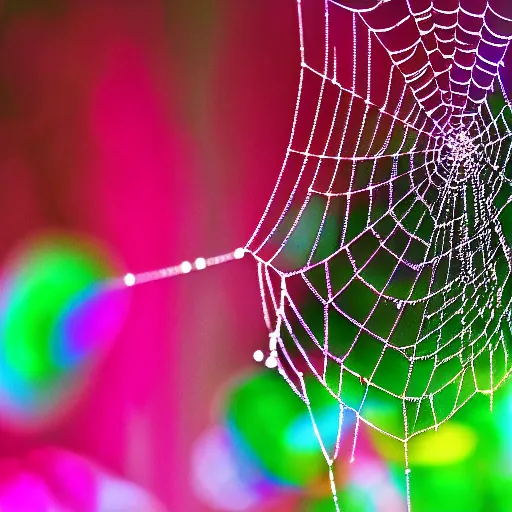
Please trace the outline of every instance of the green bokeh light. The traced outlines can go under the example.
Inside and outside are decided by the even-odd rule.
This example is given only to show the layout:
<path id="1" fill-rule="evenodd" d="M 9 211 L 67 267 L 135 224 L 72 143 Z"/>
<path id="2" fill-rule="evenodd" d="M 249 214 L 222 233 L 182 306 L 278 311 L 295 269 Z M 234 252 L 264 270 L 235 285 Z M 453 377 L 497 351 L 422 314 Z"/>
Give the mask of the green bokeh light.
<path id="1" fill-rule="evenodd" d="M 83 368 L 102 352 L 120 327 L 127 308 L 126 297 L 108 288 L 108 278 L 120 273 L 119 266 L 111 254 L 92 241 L 80 235 L 50 232 L 31 238 L 13 252 L 3 269 L 0 297 L 0 413 L 9 415 L 9 410 L 30 414 L 45 410 L 49 412 L 51 404 L 56 405 L 60 397 L 74 389 L 74 382 Z"/>

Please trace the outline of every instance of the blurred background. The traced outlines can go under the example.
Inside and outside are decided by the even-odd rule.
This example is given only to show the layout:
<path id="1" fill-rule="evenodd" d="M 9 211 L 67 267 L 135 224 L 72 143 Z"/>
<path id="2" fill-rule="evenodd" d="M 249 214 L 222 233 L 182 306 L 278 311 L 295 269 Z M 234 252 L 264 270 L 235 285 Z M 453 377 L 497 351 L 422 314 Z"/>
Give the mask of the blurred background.
<path id="1" fill-rule="evenodd" d="M 295 104 L 299 59 L 295 1 L 175 0 L 0 0 L 0 212 L 0 508 L 2 512 L 71 511 L 97 512 L 230 511 L 316 512 L 333 510 L 327 470 L 312 431 L 306 409 L 277 374 L 253 362 L 252 353 L 268 343 L 262 316 L 255 264 L 250 259 L 122 291 L 110 285 L 109 278 L 226 252 L 245 244 L 259 218 L 273 186 L 286 148 Z M 512 388 L 495 396 L 495 413 L 490 416 L 488 400 L 477 399 L 437 433 L 427 434 L 413 449 L 413 502 L 417 511 L 512 511 Z M 356 462 L 349 466 L 343 456 L 337 472 L 343 511 L 405 511 L 402 448 L 362 429 Z M 338 410 L 319 400 L 326 436 Z M 344 428 L 354 428 L 348 416 Z"/>

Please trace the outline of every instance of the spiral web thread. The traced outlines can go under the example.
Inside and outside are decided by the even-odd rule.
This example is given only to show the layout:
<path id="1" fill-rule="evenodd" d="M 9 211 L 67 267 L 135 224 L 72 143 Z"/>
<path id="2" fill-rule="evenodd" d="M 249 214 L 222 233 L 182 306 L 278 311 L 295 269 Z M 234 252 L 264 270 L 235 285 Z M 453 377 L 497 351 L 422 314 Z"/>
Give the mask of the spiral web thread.
<path id="1" fill-rule="evenodd" d="M 511 193 L 510 169 L 512 114 L 500 73 L 512 34 L 512 3 L 495 1 L 410 0 L 368 1 L 297 0 L 301 63 L 299 89 L 290 142 L 279 178 L 261 221 L 245 248 L 258 262 L 263 309 L 270 336 L 267 366 L 276 368 L 308 406 L 313 425 L 329 467 L 334 501 L 339 511 L 332 466 L 338 454 L 343 414 L 350 409 L 356 416 L 352 456 L 353 460 L 360 421 L 404 443 L 408 509 L 410 505 L 408 444 L 414 435 L 442 424 L 476 393 L 489 394 L 491 409 L 494 392 L 510 373 L 511 241 Z M 340 404 L 338 436 L 334 450 L 323 443 L 308 396 L 307 376 L 313 376 Z M 375 413 L 375 404 L 383 401 L 401 417 L 400 427 L 383 421 Z M 306 302 L 315 304 L 309 316 L 296 304 Z"/>

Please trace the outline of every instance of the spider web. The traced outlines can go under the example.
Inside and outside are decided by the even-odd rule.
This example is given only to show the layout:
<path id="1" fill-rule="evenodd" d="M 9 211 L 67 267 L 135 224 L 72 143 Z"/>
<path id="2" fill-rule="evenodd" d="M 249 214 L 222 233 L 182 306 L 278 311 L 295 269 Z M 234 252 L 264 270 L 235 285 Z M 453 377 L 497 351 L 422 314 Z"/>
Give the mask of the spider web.
<path id="1" fill-rule="evenodd" d="M 351 409 L 357 418 L 352 459 L 360 421 L 404 443 L 408 505 L 410 509 L 408 443 L 414 435 L 442 424 L 476 393 L 488 394 L 492 409 L 493 394 L 511 372 L 511 248 L 512 240 L 511 157 L 512 111 L 499 73 L 512 35 L 512 3 L 508 0 L 389 0 L 297 0 L 301 63 L 299 89 L 290 142 L 279 178 L 260 222 L 245 249 L 257 259 L 264 314 L 270 336 L 267 366 L 276 368 L 308 406 L 315 429 L 328 464 L 334 497 L 338 508 L 332 465 L 338 453 L 343 412 Z M 312 375 L 340 404 L 339 437 L 333 450 L 323 444 L 311 406 L 307 380 Z"/>

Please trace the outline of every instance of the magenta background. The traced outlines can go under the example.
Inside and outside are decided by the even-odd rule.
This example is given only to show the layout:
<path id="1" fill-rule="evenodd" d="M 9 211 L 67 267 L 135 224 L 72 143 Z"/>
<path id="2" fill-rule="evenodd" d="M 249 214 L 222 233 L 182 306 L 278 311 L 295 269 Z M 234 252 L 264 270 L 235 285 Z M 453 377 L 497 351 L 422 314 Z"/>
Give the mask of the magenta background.
<path id="1" fill-rule="evenodd" d="M 2 37 L 0 41 L 0 166 L 3 178 L 0 190 L 0 256 L 4 261 L 10 250 L 27 236 L 45 228 L 65 228 L 92 235 L 109 245 L 124 261 L 128 269 L 135 272 L 226 252 L 246 243 L 259 219 L 280 167 L 288 140 L 295 100 L 299 59 L 295 1 L 175 0 L 109 0 L 26 2 L 30 9 L 6 16 L 15 0 L 0 2 Z M 190 484 L 190 453 L 194 439 L 215 415 L 215 403 L 222 386 L 251 363 L 252 352 L 266 344 L 254 263 L 246 260 L 210 270 L 136 288 L 129 319 L 111 354 L 90 381 L 89 388 L 64 421 L 33 435 L 0 431 L 0 457 L 17 456 L 48 442 L 84 455 L 155 493 L 173 511 L 207 511 L 194 496 Z"/>

